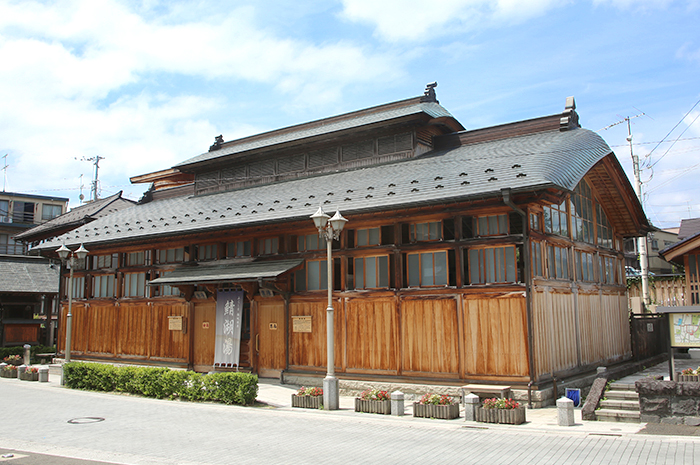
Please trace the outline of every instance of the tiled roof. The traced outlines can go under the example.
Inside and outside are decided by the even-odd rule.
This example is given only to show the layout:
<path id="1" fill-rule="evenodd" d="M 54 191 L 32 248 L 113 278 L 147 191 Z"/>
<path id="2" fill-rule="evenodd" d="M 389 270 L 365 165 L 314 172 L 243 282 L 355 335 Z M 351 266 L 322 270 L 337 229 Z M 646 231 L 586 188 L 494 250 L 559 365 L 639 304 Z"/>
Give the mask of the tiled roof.
<path id="1" fill-rule="evenodd" d="M 678 234 L 678 239 L 682 240 L 695 235 L 700 231 L 700 218 L 692 218 L 690 219 L 682 219 L 681 222 Z"/>
<path id="2" fill-rule="evenodd" d="M 303 259 L 294 259 L 292 260 L 281 260 L 262 262 L 237 262 L 233 260 L 218 260 L 212 264 L 204 262 L 191 266 L 180 266 L 167 275 L 150 281 L 150 285 L 228 282 L 246 281 L 252 279 L 272 279 L 302 264 Z"/>
<path id="3" fill-rule="evenodd" d="M 230 142 L 226 142 L 221 149 L 207 152 L 174 166 L 181 167 L 206 161 L 225 156 L 263 148 L 313 137 L 387 121 L 417 114 L 424 113 L 432 118 L 449 117 L 453 116 L 445 108 L 434 102 L 420 102 L 420 97 L 406 101 L 348 114 L 269 132 Z"/>
<path id="4" fill-rule="evenodd" d="M 65 230 L 65 227 L 72 225 L 77 225 L 88 222 L 91 220 L 114 212 L 126 205 L 133 206 L 136 202 L 126 199 L 121 199 L 122 191 L 111 196 L 84 204 L 46 222 L 34 227 L 14 236 L 16 240 L 27 241 L 32 241 L 36 237 L 43 237 L 52 231 L 61 230 Z"/>
<path id="5" fill-rule="evenodd" d="M 182 197 L 156 201 L 113 213 L 36 247 L 40 249 L 55 249 L 63 242 L 67 245 L 105 244 L 140 239 L 156 239 L 179 234 L 210 231 L 306 218 L 315 212 L 319 205 L 331 213 L 337 208 L 346 216 L 367 211 L 384 211 L 420 205 L 437 204 L 500 195 L 501 188 L 511 188 L 514 193 L 552 187 L 571 191 L 595 164 L 612 151 L 595 132 L 579 128 L 566 131 L 555 130 L 489 142 L 477 143 L 394 163 L 196 197 Z"/>
<path id="6" fill-rule="evenodd" d="M 60 265 L 56 264 L 52 265 L 46 258 L 6 255 L 0 256 L 0 292 L 43 294 L 58 293 L 59 289 L 59 281 Z"/>

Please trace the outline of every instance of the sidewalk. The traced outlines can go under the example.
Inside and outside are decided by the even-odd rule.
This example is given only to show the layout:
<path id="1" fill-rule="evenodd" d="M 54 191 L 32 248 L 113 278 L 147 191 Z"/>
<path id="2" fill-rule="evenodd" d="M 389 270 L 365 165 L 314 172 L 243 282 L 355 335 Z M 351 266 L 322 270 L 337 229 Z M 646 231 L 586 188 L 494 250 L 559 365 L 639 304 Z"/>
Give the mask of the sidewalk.
<path id="1" fill-rule="evenodd" d="M 580 407 L 574 409 L 575 426 L 559 426 L 557 409 L 553 406 L 527 410 L 527 423 L 520 425 L 499 425 L 465 421 L 462 410 L 460 418 L 455 420 L 441 420 L 418 418 L 412 418 L 412 403 L 408 401 L 405 404 L 404 416 L 391 416 L 394 421 L 427 423 L 435 425 L 450 425 L 468 428 L 497 430 L 583 434 L 588 435 L 617 436 L 637 434 L 648 426 L 644 423 L 622 423 L 582 420 Z M 323 415 L 352 416 L 367 421 L 386 421 L 388 416 L 354 412 L 354 397 L 340 395 L 340 408 L 336 411 L 300 409 L 291 408 L 291 396 L 301 387 L 296 385 L 282 384 L 276 379 L 260 378 L 257 401 L 269 408 L 297 412 L 301 415 Z M 668 363 L 662 363 L 615 381 L 632 384 L 638 379 L 652 375 L 663 375 L 668 379 Z M 654 434 L 695 435 L 700 428 L 691 427 L 684 429 L 650 428 L 649 433 Z M 51 369 L 49 383 L 31 383 L 60 389 L 60 367 L 53 365 Z M 688 367 L 697 367 L 699 360 L 676 360 L 676 371 Z"/>

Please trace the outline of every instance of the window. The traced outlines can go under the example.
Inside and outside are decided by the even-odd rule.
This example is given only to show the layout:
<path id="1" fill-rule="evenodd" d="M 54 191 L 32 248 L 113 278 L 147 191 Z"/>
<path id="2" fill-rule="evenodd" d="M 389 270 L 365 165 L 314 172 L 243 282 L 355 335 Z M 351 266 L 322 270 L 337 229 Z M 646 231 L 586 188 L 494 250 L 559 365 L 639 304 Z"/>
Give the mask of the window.
<path id="1" fill-rule="evenodd" d="M 496 283 L 500 283 L 517 282 L 516 259 L 516 250 L 515 246 L 506 246 L 502 247 L 496 247 L 473 249 L 469 249 L 469 275 L 471 284 Z"/>
<path id="2" fill-rule="evenodd" d="M 577 279 L 580 281 L 594 282 L 595 280 L 593 264 L 594 262 L 594 254 L 580 251 L 576 250 L 576 263 Z"/>
<path id="3" fill-rule="evenodd" d="M 0 200 L 0 217 L 5 218 L 9 217 L 9 201 L 7 200 Z"/>
<path id="4" fill-rule="evenodd" d="M 24 244 L 15 241 L 10 235 L 6 234 L 0 234 L 0 254 L 20 255 L 25 253 L 25 248 Z"/>
<path id="5" fill-rule="evenodd" d="M 127 266 L 136 266 L 145 264 L 145 254 L 144 250 L 139 252 L 132 252 L 127 254 Z"/>
<path id="6" fill-rule="evenodd" d="M 356 234 L 357 239 L 356 243 L 358 247 L 376 245 L 380 245 L 381 241 L 380 234 L 380 228 L 376 228 L 362 229 L 357 229 Z"/>
<path id="7" fill-rule="evenodd" d="M 297 250 L 301 251 L 322 250 L 325 246 L 325 240 L 319 237 L 318 233 L 313 233 L 315 234 L 311 234 L 297 237 Z"/>
<path id="8" fill-rule="evenodd" d="M 276 237 L 270 238 L 260 239 L 258 243 L 258 254 L 261 255 L 278 254 L 278 238 Z"/>
<path id="9" fill-rule="evenodd" d="M 568 230 L 566 206 L 566 200 L 559 205 L 553 205 L 543 208 L 544 226 L 546 232 L 563 236 L 568 236 Z"/>
<path id="10" fill-rule="evenodd" d="M 658 251 L 659 249 L 659 241 L 656 239 L 652 239 L 651 243 L 651 247 L 652 251 Z"/>
<path id="11" fill-rule="evenodd" d="M 540 215 L 537 213 L 530 213 L 530 228 L 533 230 L 537 231 L 541 231 L 541 222 Z"/>
<path id="12" fill-rule="evenodd" d="M 181 296 L 180 290 L 176 287 L 165 284 L 157 286 L 154 286 L 154 296 Z M 162 271 L 158 273 L 158 277 L 164 277 L 172 273 L 172 271 Z"/>
<path id="13" fill-rule="evenodd" d="M 597 217 L 598 239 L 598 245 L 602 247 L 613 248 L 613 233 L 612 228 L 602 207 L 598 203 L 597 208 Z"/>
<path id="14" fill-rule="evenodd" d="M 26 223 L 34 223 L 34 212 L 35 204 L 31 202 L 13 201 L 13 222 Z"/>
<path id="15" fill-rule="evenodd" d="M 81 299 L 85 297 L 85 276 L 73 276 L 73 283 L 72 290 L 71 294 L 73 299 Z M 64 277 L 64 289 L 68 289 L 69 285 L 69 277 Z"/>
<path id="16" fill-rule="evenodd" d="M 617 281 L 617 260 L 613 257 L 601 255 L 600 258 L 600 262 L 601 282 L 607 284 L 615 284 Z"/>
<path id="17" fill-rule="evenodd" d="M 117 253 L 112 255 L 99 255 L 91 257 L 92 261 L 92 269 L 109 269 L 118 267 L 118 257 Z"/>
<path id="18" fill-rule="evenodd" d="M 92 287 L 93 298 L 114 298 L 114 290 L 115 276 L 111 274 L 107 275 L 100 275 L 94 276 L 93 281 L 93 289 Z"/>
<path id="19" fill-rule="evenodd" d="M 443 286 L 448 284 L 448 276 L 447 251 L 440 251 L 438 252 L 428 252 L 407 254 L 407 274 L 409 287 Z"/>
<path id="20" fill-rule="evenodd" d="M 217 244 L 208 244 L 206 245 L 199 245 L 197 249 L 197 260 L 199 261 L 216 260 L 218 253 L 218 248 Z"/>
<path id="21" fill-rule="evenodd" d="M 573 237 L 575 240 L 593 244 L 594 240 L 593 215 L 593 205 L 592 194 L 589 186 L 585 180 L 582 180 L 575 189 L 570 202 L 572 229 Z"/>
<path id="22" fill-rule="evenodd" d="M 251 256 L 251 241 L 242 241 L 232 242 L 227 244 L 227 258 L 240 257 L 247 257 Z"/>
<path id="23" fill-rule="evenodd" d="M 413 224 L 409 224 L 409 242 L 428 241 L 434 241 L 441 240 L 442 236 L 441 231 L 441 221 L 436 222 L 432 222 Z"/>
<path id="24" fill-rule="evenodd" d="M 159 264 L 176 263 L 180 263 L 184 261 L 184 248 L 175 248 L 158 250 L 157 254 Z"/>
<path id="25" fill-rule="evenodd" d="M 146 288 L 145 284 L 146 280 L 146 273 L 124 273 L 124 297 L 144 297 Z"/>
<path id="26" fill-rule="evenodd" d="M 556 279 L 569 280 L 568 254 L 568 249 L 566 248 L 550 245 L 547 246 L 548 252 L 548 272 L 550 279 Z"/>
<path id="27" fill-rule="evenodd" d="M 542 247 L 541 243 L 537 242 L 531 242 L 531 253 L 532 273 L 533 277 L 536 276 L 543 276 L 542 255 Z"/>
<path id="28" fill-rule="evenodd" d="M 508 216 L 504 214 L 499 215 L 494 215 L 482 216 L 475 218 L 475 229 L 477 232 L 477 236 L 485 236 L 504 235 L 508 234 Z"/>
<path id="29" fill-rule="evenodd" d="M 62 214 L 62 209 L 61 205 L 52 205 L 42 204 L 42 220 L 47 221 L 52 219 Z"/>
<path id="30" fill-rule="evenodd" d="M 327 290 L 327 260 L 308 260 L 306 264 L 305 268 L 296 272 L 295 275 L 295 291 L 314 290 Z"/>
<path id="31" fill-rule="evenodd" d="M 378 256 L 374 257 L 360 257 L 349 260 L 348 285 L 348 289 L 360 289 L 387 288 L 389 285 L 389 267 L 388 256 Z"/>

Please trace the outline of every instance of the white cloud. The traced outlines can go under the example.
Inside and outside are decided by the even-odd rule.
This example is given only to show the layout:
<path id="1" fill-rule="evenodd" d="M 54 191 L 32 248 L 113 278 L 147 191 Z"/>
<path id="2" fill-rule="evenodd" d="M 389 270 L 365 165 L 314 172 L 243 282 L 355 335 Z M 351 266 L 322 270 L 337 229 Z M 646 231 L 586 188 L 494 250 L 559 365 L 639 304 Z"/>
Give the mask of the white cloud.
<path id="1" fill-rule="evenodd" d="M 390 41 L 413 40 L 417 41 L 491 25 L 515 24 L 540 15 L 550 9 L 568 2 L 548 0 L 446 0 L 429 3 L 417 0 L 385 0 L 380 2 L 372 0 L 342 0 L 344 8 L 341 15 L 351 21 L 368 23 L 375 28 L 378 35 Z"/>

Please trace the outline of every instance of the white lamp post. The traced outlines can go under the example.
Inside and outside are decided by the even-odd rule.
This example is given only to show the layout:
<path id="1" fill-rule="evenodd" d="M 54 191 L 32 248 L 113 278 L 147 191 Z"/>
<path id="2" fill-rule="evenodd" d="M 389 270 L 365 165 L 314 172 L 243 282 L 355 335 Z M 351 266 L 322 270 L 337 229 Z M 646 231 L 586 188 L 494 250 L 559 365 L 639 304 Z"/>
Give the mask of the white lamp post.
<path id="1" fill-rule="evenodd" d="M 70 270 L 67 293 L 68 295 L 68 311 L 66 319 L 66 331 L 65 354 L 65 361 L 66 363 L 70 362 L 72 329 L 72 304 L 73 282 L 73 272 L 75 265 L 75 258 L 81 261 L 85 259 L 89 252 L 81 245 L 77 250 L 72 251 L 63 244 L 60 248 L 56 250 L 61 260 L 68 264 Z"/>
<path id="2" fill-rule="evenodd" d="M 311 217 L 319 232 L 319 236 L 326 240 L 327 248 L 327 286 L 328 292 L 327 321 L 327 374 L 323 382 L 323 394 L 324 408 L 328 410 L 337 410 L 339 407 L 339 389 L 338 382 L 334 372 L 334 310 L 332 302 L 333 273 L 332 256 L 332 243 L 333 239 L 338 240 L 345 224 L 348 220 L 343 217 L 338 210 L 331 219 L 319 206 L 318 211 Z"/>

